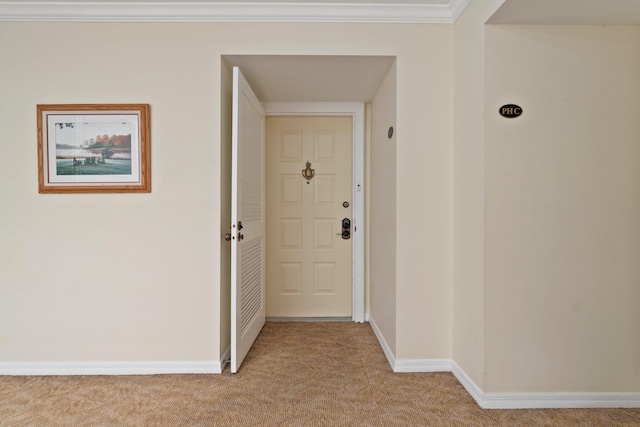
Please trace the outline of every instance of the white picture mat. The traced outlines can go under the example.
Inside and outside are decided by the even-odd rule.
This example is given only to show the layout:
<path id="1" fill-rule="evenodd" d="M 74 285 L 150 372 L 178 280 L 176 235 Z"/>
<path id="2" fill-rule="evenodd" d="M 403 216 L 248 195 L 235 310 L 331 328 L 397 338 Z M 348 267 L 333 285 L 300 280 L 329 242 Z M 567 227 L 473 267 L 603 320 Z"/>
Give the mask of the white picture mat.
<path id="1" fill-rule="evenodd" d="M 45 185 L 50 184 L 93 185 L 126 184 L 130 183 L 137 184 L 141 182 L 140 166 L 141 162 L 140 114 L 136 111 L 111 111 L 107 113 L 88 113 L 80 111 L 59 112 L 45 111 L 42 118 L 45 128 L 43 145 L 45 149 L 43 163 L 47 179 Z M 127 130 L 131 135 L 131 174 L 75 175 L 57 175 L 56 144 L 80 145 L 90 138 L 94 138 L 99 134 L 107 134 L 111 136 L 110 131 L 117 131 L 118 129 Z M 70 132 L 56 132 L 56 125 L 60 123 L 72 123 L 74 127 L 66 130 Z M 56 142 L 56 134 L 63 140 Z"/>

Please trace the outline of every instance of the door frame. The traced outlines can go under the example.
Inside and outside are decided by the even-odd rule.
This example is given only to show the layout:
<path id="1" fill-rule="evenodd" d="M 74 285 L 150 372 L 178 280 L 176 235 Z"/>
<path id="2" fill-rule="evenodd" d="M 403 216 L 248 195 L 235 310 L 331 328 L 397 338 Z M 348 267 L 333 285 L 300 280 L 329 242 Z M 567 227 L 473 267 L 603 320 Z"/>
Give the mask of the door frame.
<path id="1" fill-rule="evenodd" d="M 356 102 L 264 102 L 263 105 L 266 116 L 348 116 L 352 117 L 353 165 L 352 188 L 353 217 L 352 250 L 352 321 L 361 323 L 365 322 L 365 196 L 364 186 L 365 180 L 364 175 L 365 155 L 364 151 L 365 143 L 365 110 L 364 103 Z"/>

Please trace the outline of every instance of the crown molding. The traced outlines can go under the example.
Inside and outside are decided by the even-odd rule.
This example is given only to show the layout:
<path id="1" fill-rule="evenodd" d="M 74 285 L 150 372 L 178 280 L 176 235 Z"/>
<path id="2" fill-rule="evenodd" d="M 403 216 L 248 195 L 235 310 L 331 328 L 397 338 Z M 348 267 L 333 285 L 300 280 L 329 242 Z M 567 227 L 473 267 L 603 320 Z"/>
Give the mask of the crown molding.
<path id="1" fill-rule="evenodd" d="M 471 0 L 452 0 L 447 4 L 385 3 L 355 3 L 339 2 L 331 3 L 309 2 L 280 2 L 180 1 L 52 1 L 0 1 L 0 21 L 19 22 L 294 22 L 379 23 L 403 23 L 448 24 L 453 23 Z"/>
<path id="2" fill-rule="evenodd" d="M 471 0 L 450 0 L 449 7 L 451 15 L 451 24 L 455 23 L 460 16 L 469 4 L 470 4 Z"/>

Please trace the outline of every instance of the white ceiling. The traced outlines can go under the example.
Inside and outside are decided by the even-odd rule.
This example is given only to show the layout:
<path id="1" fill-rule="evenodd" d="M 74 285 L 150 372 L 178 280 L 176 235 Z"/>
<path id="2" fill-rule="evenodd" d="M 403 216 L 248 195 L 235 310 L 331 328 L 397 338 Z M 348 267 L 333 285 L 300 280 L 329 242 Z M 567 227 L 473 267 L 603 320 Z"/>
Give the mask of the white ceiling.
<path id="1" fill-rule="evenodd" d="M 239 66 L 255 93 L 262 102 L 364 102 L 372 100 L 379 86 L 396 58 L 388 56 L 294 56 L 227 55 L 222 58 L 230 66 Z"/>
<path id="2" fill-rule="evenodd" d="M 552 25 L 640 25 L 640 0 L 507 0 L 487 22 L 489 24 L 529 24 Z"/>

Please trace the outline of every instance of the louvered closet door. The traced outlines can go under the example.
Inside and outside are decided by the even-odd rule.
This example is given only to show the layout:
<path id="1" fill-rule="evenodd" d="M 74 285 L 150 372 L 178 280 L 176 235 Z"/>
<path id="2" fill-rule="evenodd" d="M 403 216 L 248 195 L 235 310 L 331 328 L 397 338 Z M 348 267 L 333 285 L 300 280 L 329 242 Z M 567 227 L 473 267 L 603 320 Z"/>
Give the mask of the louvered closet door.
<path id="1" fill-rule="evenodd" d="M 265 115 L 262 106 L 239 69 L 234 66 L 233 73 L 233 125 L 232 148 L 232 243 L 231 324 L 231 372 L 236 373 L 265 323 L 264 236 L 264 141 Z"/>

